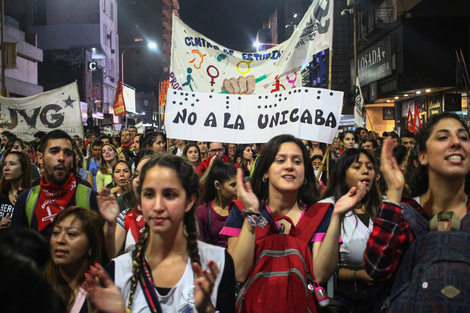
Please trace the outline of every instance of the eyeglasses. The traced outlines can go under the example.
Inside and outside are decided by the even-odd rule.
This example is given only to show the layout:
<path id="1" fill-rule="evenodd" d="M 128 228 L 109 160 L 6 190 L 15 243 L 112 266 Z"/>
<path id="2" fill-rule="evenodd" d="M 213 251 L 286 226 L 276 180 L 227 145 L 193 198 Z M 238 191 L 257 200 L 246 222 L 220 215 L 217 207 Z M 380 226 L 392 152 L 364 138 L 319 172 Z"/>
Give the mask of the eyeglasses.
<path id="1" fill-rule="evenodd" d="M 218 149 L 209 149 L 209 152 L 214 153 L 222 153 L 224 152 L 224 148 L 220 148 Z"/>

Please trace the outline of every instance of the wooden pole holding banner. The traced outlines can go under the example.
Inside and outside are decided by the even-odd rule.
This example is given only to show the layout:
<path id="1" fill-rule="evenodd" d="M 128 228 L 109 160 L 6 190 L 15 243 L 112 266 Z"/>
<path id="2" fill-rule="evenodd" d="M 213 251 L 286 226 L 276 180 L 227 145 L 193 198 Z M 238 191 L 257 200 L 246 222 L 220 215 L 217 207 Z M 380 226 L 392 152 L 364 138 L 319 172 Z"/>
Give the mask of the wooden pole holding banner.
<path id="1" fill-rule="evenodd" d="M 327 144 L 325 151 L 325 153 L 316 178 L 317 178 L 318 181 L 320 176 L 323 171 L 325 163 L 326 161 L 326 166 L 327 182 L 329 179 L 329 159 L 328 155 L 330 154 L 329 150 L 330 144 Z M 328 83 L 328 89 L 330 89 L 331 91 L 332 83 L 332 55 L 333 55 L 332 51 L 332 47 L 330 47 L 329 50 L 329 63 L 328 68 L 329 66 Z"/>

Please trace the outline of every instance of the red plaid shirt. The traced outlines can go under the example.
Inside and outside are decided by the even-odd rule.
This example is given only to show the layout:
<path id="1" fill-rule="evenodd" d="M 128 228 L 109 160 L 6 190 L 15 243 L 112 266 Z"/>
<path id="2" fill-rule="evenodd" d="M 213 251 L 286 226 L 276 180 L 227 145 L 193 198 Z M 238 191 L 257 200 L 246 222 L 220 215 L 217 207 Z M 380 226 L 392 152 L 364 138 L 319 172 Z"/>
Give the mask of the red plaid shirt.
<path id="1" fill-rule="evenodd" d="M 393 274 L 401 261 L 404 254 L 415 238 L 411 228 L 408 223 L 404 219 L 400 207 L 390 203 L 384 202 L 379 206 L 378 215 L 374 222 L 373 230 L 369 238 L 365 252 L 364 259 L 364 263 L 365 269 L 371 278 L 378 280 L 384 280 Z M 401 203 L 406 203 L 414 208 L 428 220 L 430 219 L 419 204 L 410 197 L 404 197 Z M 467 212 L 468 208 L 469 202 L 467 205 Z"/>
<path id="2" fill-rule="evenodd" d="M 378 215 L 374 222 L 373 230 L 369 238 L 365 252 L 364 259 L 364 265 L 367 272 L 371 278 L 378 280 L 383 280 L 389 277 L 397 268 L 405 252 L 411 243 L 415 238 L 413 233 L 409 225 L 404 219 L 400 207 L 390 203 L 384 202 L 379 206 Z M 419 204 L 411 198 L 405 197 L 402 201 L 417 209 L 426 219 L 430 219 Z"/>

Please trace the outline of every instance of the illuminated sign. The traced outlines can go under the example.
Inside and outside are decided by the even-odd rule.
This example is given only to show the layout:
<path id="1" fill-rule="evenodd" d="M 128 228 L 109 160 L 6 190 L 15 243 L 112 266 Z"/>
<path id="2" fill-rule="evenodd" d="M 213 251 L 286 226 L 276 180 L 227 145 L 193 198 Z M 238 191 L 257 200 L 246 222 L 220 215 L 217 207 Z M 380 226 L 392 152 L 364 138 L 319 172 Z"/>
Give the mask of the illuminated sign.
<path id="1" fill-rule="evenodd" d="M 97 69 L 98 65 L 96 61 L 91 61 L 93 62 L 88 62 L 88 71 L 92 72 L 97 71 Z"/>

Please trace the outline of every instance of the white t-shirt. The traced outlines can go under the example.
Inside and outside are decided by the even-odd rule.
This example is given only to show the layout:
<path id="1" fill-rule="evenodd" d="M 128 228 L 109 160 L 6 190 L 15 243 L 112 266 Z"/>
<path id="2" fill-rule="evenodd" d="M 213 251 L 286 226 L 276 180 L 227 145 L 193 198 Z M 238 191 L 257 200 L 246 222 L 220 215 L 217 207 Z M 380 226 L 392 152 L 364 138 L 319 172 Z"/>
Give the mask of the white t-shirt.
<path id="1" fill-rule="evenodd" d="M 188 262 L 184 273 L 180 280 L 170 291 L 167 295 L 161 295 L 157 292 L 159 301 L 163 312 L 197 312 L 193 302 L 193 294 L 194 276 L 189 257 Z M 225 266 L 225 249 L 198 241 L 199 253 L 203 270 L 208 270 L 207 263 L 211 260 L 215 262 L 219 269 L 219 274 L 215 282 L 211 298 L 213 305 L 217 304 L 218 289 Z M 129 298 L 132 273 L 132 253 L 127 253 L 114 259 L 115 265 L 115 273 L 114 277 L 115 285 L 121 289 L 126 299 L 126 305 Z M 133 313 L 150 312 L 148 305 L 140 285 L 138 282 L 136 289 L 131 310 Z"/>

